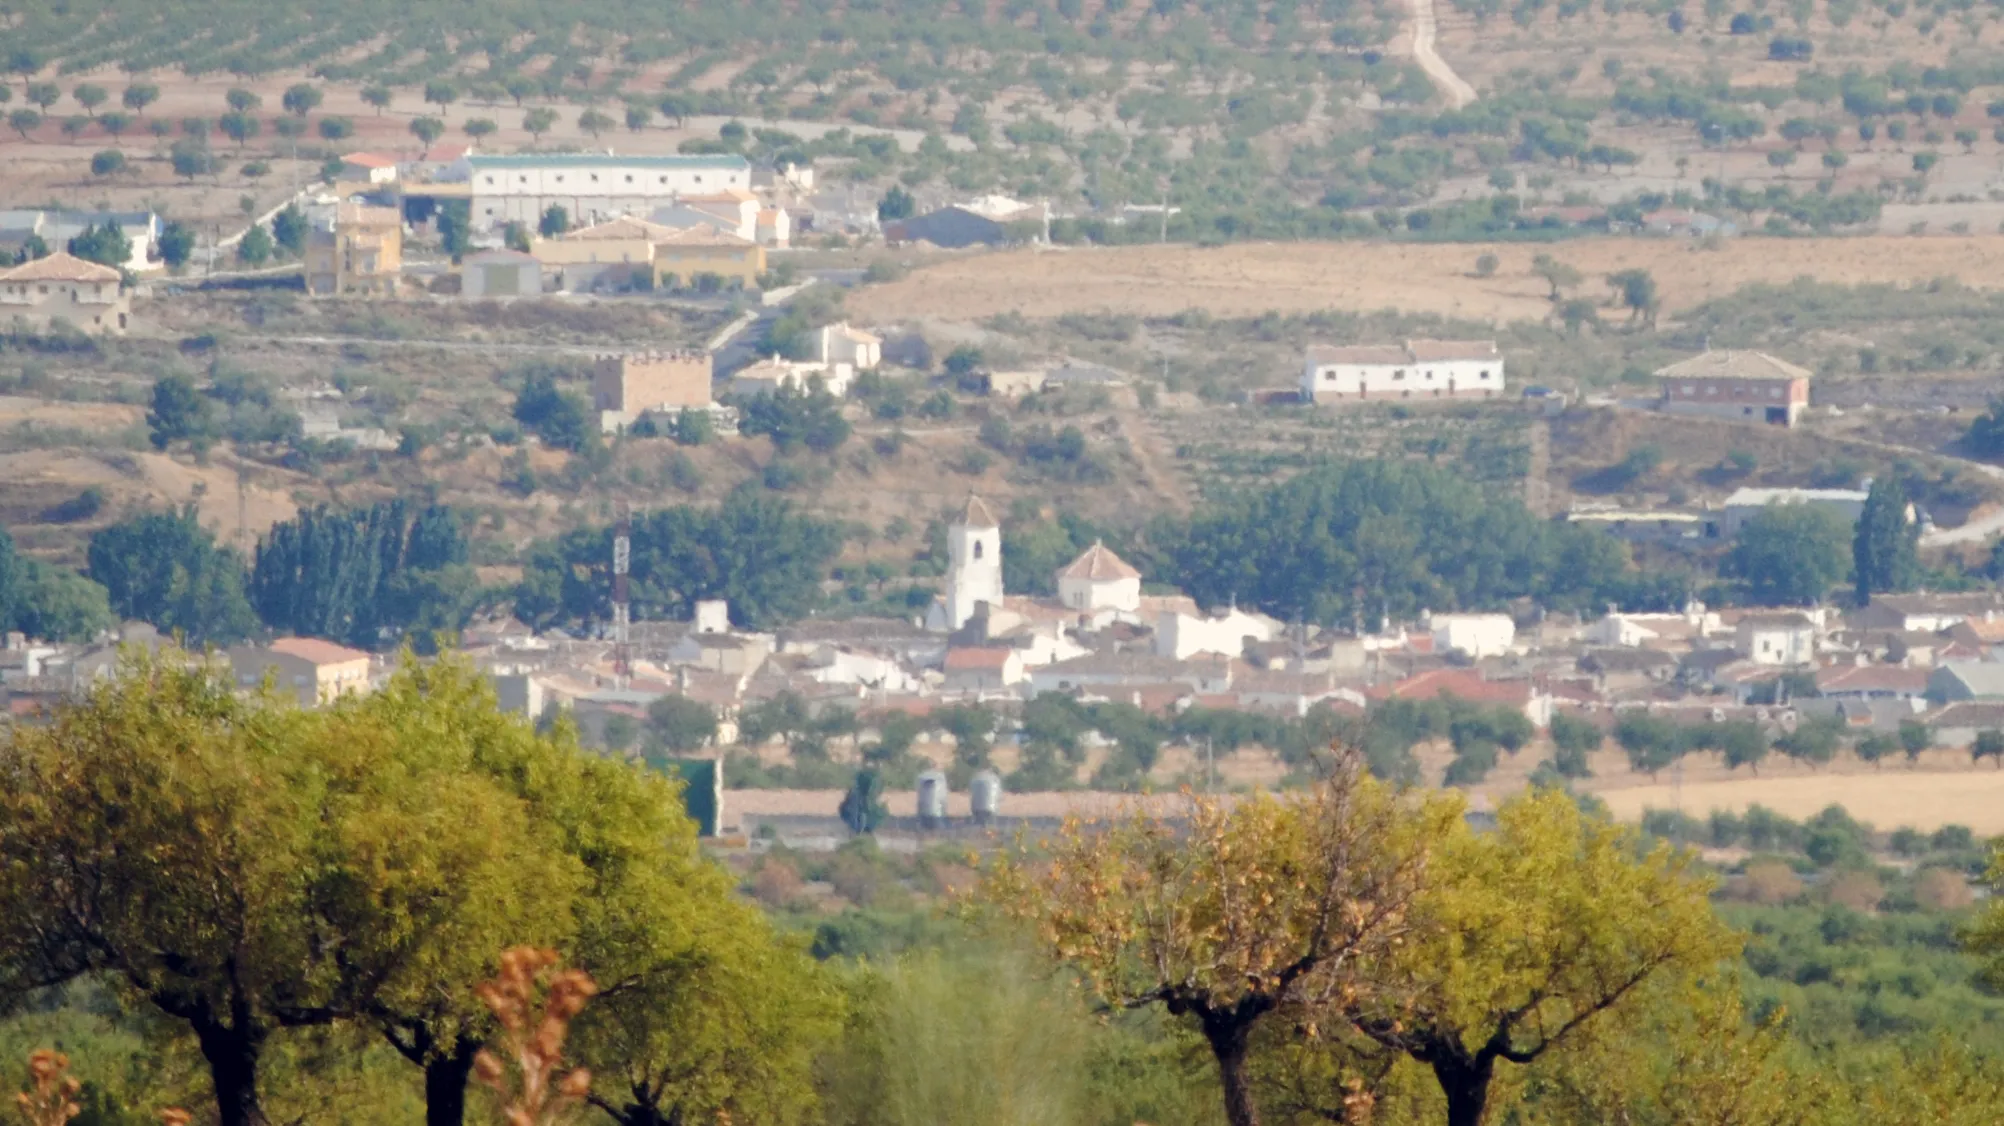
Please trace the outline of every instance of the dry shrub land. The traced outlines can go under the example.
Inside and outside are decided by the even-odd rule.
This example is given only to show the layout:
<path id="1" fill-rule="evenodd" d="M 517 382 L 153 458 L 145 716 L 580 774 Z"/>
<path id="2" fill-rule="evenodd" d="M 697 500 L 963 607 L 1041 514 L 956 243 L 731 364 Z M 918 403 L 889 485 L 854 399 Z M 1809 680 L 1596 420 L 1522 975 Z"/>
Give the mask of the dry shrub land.
<path id="1" fill-rule="evenodd" d="M 1948 276 L 1980 289 L 2004 286 L 2004 237 L 1733 239 L 1710 245 L 1681 239 L 1582 239 L 1551 246 L 1469 243 L 1259 243 L 1218 247 L 1156 246 L 1017 251 L 958 257 L 924 266 L 898 282 L 870 288 L 852 300 L 852 309 L 880 319 L 923 317 L 970 321 L 1007 312 L 1035 318 L 1087 312 L 1161 317 L 1197 308 L 1220 317 L 1328 311 L 1367 313 L 1388 310 L 1496 323 L 1545 318 L 1551 310 L 1546 283 L 1531 271 L 1533 256 L 1547 253 L 1582 272 L 1593 289 L 1608 273 L 1645 268 L 1657 279 L 1665 310 L 1673 314 L 1757 283 L 1776 285 L 1807 277 L 1834 285 L 1917 284 Z M 1476 261 L 1488 253 L 1500 261 L 1494 277 L 1476 277 Z"/>

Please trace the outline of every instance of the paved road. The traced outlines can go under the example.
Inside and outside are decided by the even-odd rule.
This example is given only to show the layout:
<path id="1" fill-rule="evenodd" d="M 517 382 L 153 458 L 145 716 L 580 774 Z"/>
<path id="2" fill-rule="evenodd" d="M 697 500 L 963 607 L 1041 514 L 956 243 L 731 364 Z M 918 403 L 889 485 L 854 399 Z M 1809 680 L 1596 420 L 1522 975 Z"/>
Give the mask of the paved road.
<path id="1" fill-rule="evenodd" d="M 1411 0 L 1414 14 L 1413 51 L 1415 60 L 1426 73 L 1453 109 L 1460 110 L 1477 99 L 1475 88 L 1457 74 L 1437 53 L 1435 48 L 1437 24 L 1433 0 Z"/>

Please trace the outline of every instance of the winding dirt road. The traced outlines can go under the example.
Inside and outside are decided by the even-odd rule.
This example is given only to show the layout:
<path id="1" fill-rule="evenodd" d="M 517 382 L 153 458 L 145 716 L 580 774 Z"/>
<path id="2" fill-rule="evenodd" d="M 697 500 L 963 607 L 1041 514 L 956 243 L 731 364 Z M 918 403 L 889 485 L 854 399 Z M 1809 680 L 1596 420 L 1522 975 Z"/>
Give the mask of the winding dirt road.
<path id="1" fill-rule="evenodd" d="M 1476 100 L 1477 94 L 1474 88 L 1457 74 L 1438 54 L 1435 48 L 1437 25 L 1433 0 L 1411 0 L 1414 18 L 1412 51 L 1415 60 L 1454 110 L 1461 109 Z"/>

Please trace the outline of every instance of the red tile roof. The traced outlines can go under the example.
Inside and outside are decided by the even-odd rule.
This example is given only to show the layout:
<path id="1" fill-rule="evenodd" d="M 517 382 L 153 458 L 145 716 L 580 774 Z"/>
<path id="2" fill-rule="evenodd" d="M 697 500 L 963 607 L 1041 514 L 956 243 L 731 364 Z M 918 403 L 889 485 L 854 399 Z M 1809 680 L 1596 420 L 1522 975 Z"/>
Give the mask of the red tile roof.
<path id="1" fill-rule="evenodd" d="M 317 666 L 368 660 L 370 655 L 365 652 L 320 639 L 310 638 L 289 637 L 275 640 L 267 646 L 271 651 L 309 661 Z"/>
<path id="2" fill-rule="evenodd" d="M 63 251 L 57 251 L 42 258 L 33 260 L 0 273 L 0 282 L 61 281 L 92 282 L 118 282 L 122 275 L 116 269 L 80 258 Z"/>
<path id="3" fill-rule="evenodd" d="M 1092 581 L 1115 581 L 1141 578 L 1140 572 L 1124 561 L 1098 541 L 1071 563 L 1058 572 L 1057 579 L 1082 579 Z"/>
<path id="4" fill-rule="evenodd" d="M 1525 704 L 1532 696 L 1532 687 L 1528 681 L 1486 681 L 1477 673 L 1461 669 L 1443 668 L 1420 673 L 1403 681 L 1376 689 L 1372 694 L 1385 699 L 1430 699 L 1445 695 L 1476 703 Z"/>
<path id="5" fill-rule="evenodd" d="M 950 649 L 946 654 L 944 666 L 947 671 L 976 670 L 1000 670 L 1006 668 L 1009 660 L 1015 651 L 1011 649 L 991 647 L 958 647 Z"/>

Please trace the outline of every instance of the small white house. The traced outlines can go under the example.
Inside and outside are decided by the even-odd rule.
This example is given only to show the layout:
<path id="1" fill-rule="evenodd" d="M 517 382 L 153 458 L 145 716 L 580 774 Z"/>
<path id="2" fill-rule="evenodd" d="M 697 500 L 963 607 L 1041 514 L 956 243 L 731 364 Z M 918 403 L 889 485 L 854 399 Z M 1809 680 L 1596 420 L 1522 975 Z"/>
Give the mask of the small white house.
<path id="1" fill-rule="evenodd" d="M 776 393 L 784 387 L 806 392 L 817 379 L 825 391 L 836 398 L 844 396 L 854 377 L 854 368 L 846 363 L 827 364 L 816 361 L 789 361 L 773 357 L 749 365 L 734 374 L 729 385 L 731 394 L 750 396 Z"/>
<path id="2" fill-rule="evenodd" d="M 1504 390 L 1504 360 L 1495 341 L 1410 340 L 1398 345 L 1315 346 L 1307 348 L 1300 389 L 1303 402 L 1320 404 L 1377 399 L 1481 399 L 1494 397 Z"/>
<path id="3" fill-rule="evenodd" d="M 1140 601 L 1141 573 L 1098 541 L 1075 560 L 1055 573 L 1060 602 L 1069 609 L 1084 611 L 1105 610 L 1132 612 L 1138 610 Z"/>
<path id="4" fill-rule="evenodd" d="M 882 362 L 882 339 L 875 335 L 852 327 L 846 322 L 835 323 L 819 329 L 817 357 L 825 365 L 847 364 L 857 371 L 873 370 Z"/>
<path id="5" fill-rule="evenodd" d="M 1809 664 L 1814 660 L 1819 627 L 1814 619 L 1803 613 L 1748 614 L 1737 623 L 1735 634 L 1735 648 L 1745 658 L 1759 665 L 1790 666 Z"/>
<path id="6" fill-rule="evenodd" d="M 1507 654 L 1513 646 L 1516 626 L 1513 619 L 1505 613 L 1434 615 L 1429 622 L 1435 653 L 1455 652 L 1476 660 Z"/>

